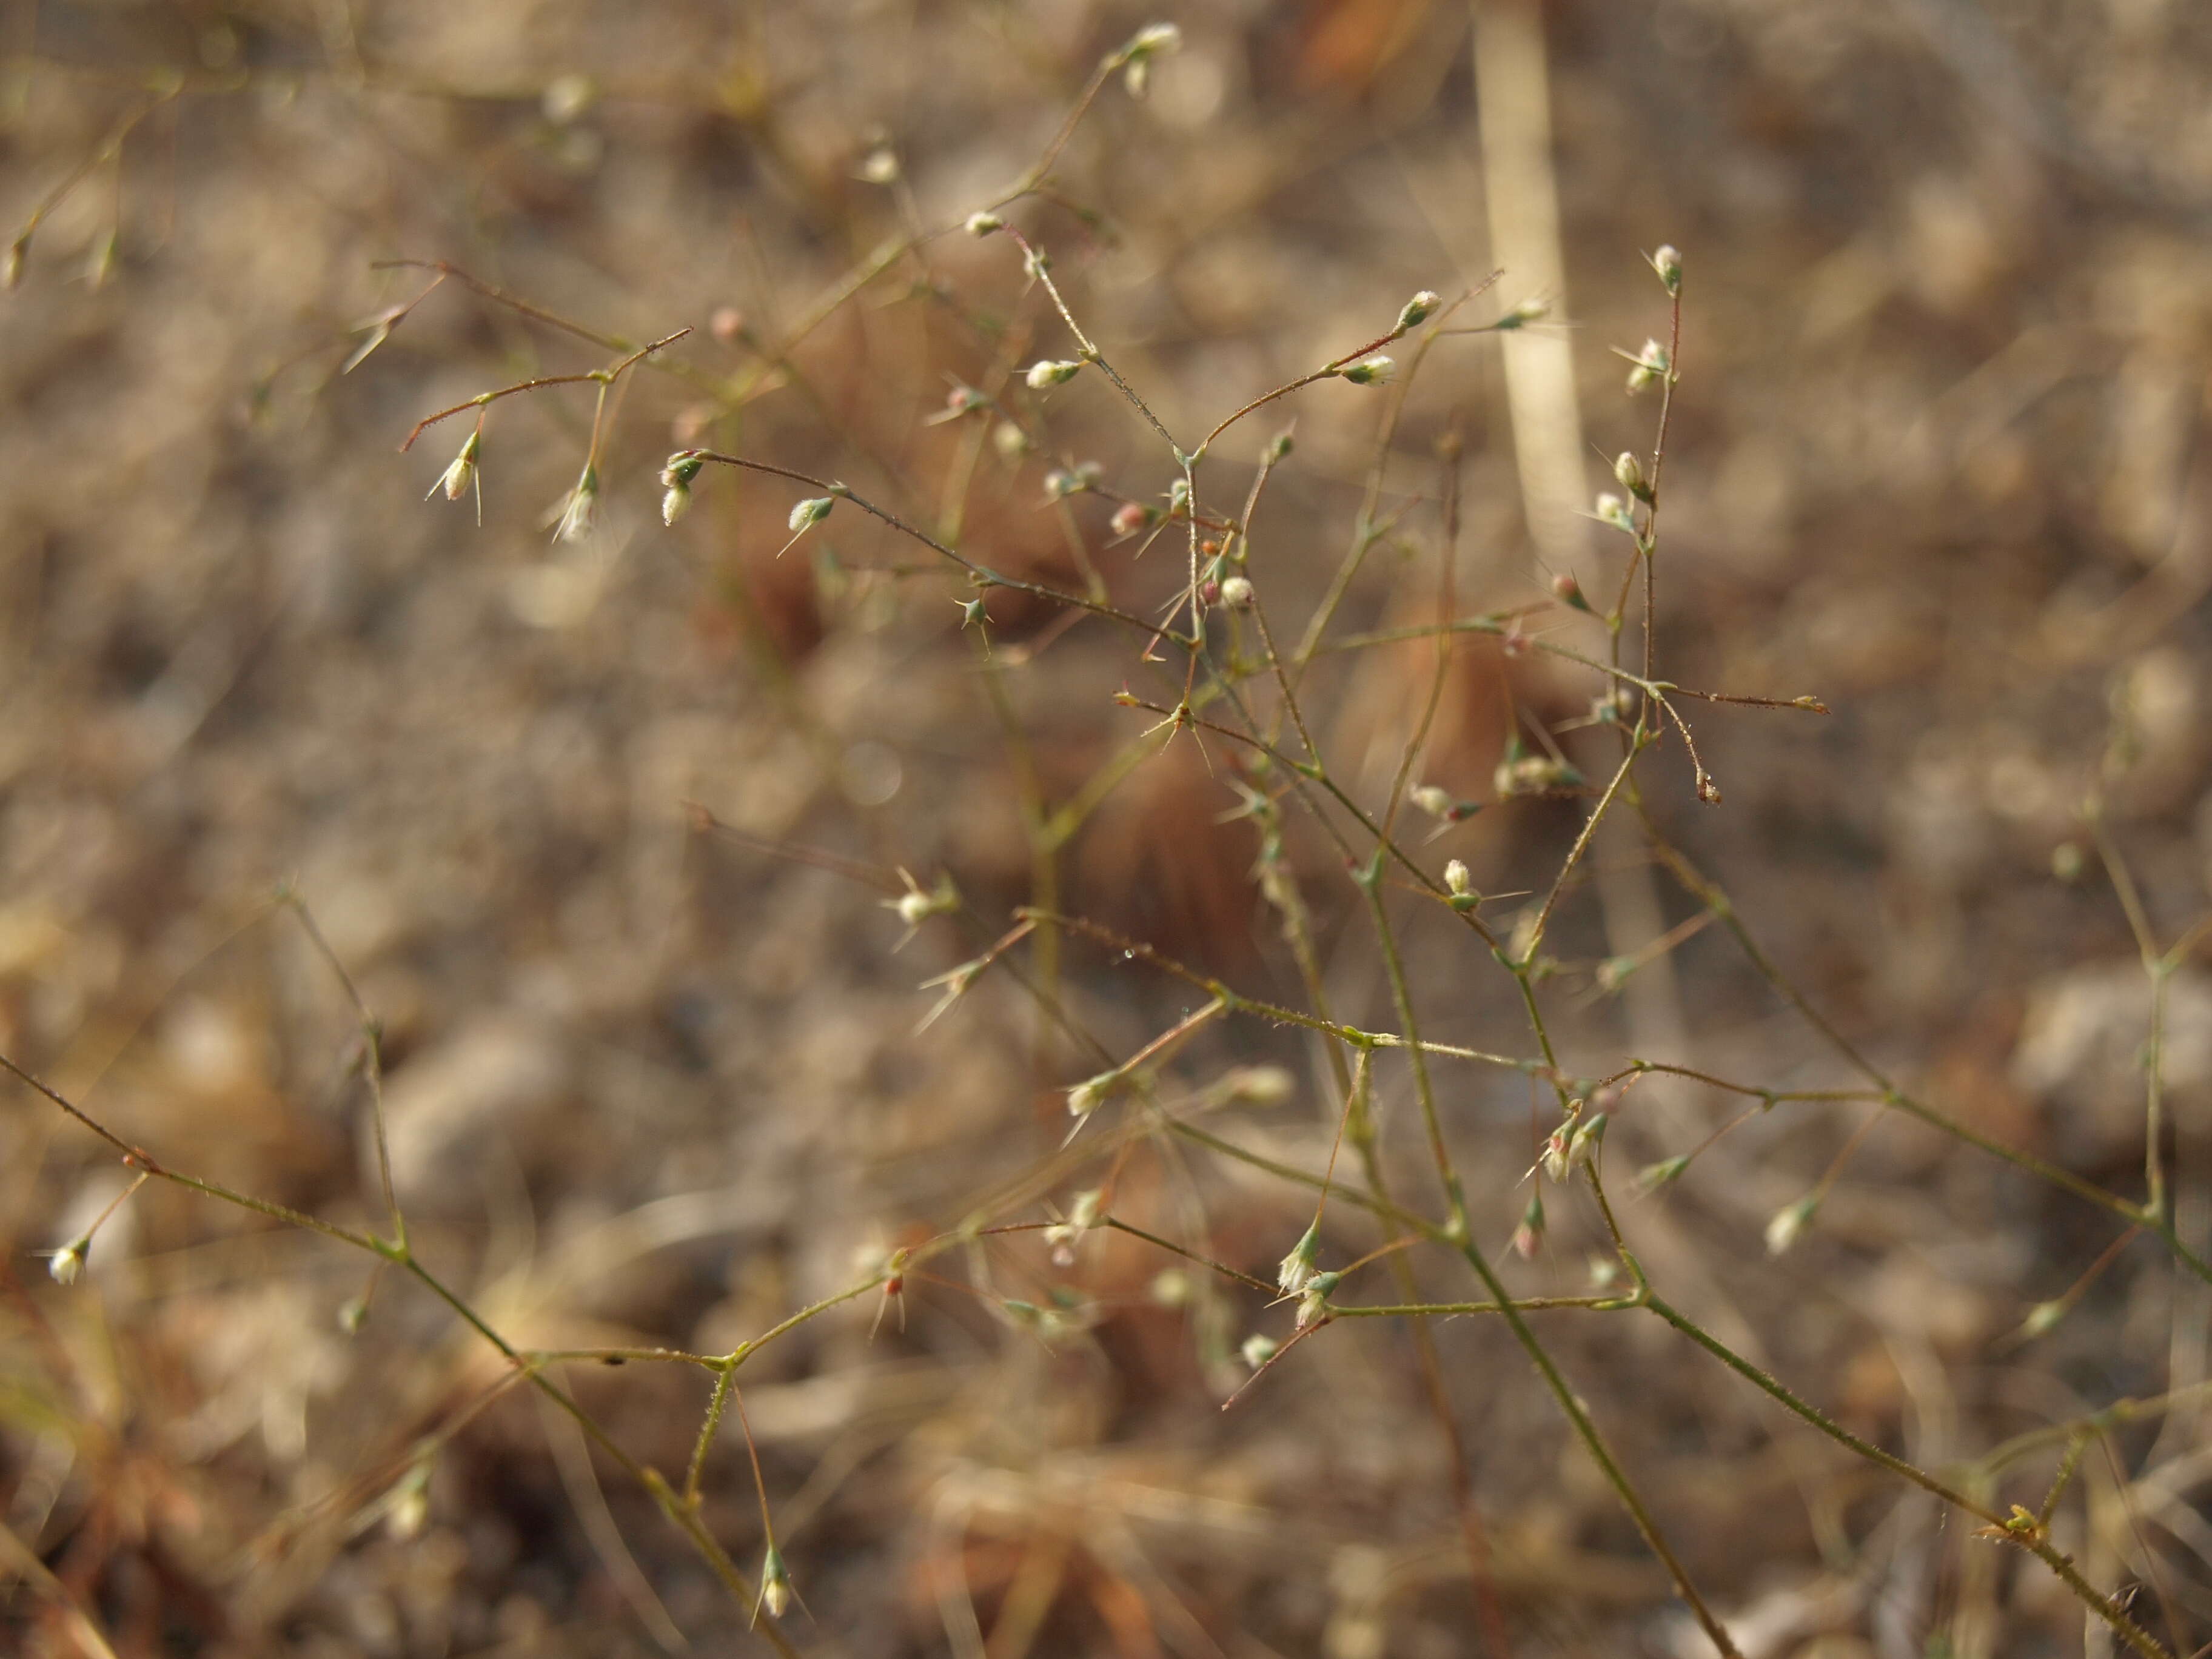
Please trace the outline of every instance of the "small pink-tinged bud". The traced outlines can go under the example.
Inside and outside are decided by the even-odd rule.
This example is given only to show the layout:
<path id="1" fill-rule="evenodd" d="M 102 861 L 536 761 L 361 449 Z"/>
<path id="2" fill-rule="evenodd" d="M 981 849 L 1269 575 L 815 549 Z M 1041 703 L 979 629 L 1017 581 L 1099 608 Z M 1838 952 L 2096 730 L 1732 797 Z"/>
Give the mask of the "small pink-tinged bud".
<path id="1" fill-rule="evenodd" d="M 1601 1111 L 1587 1115 L 1577 1126 L 1569 1142 L 1567 1159 L 1570 1169 L 1577 1168 L 1594 1163 L 1603 1139 L 1608 1121 L 1607 1115 Z"/>
<path id="2" fill-rule="evenodd" d="M 710 315 L 708 326 L 711 336 L 718 342 L 725 345 L 735 343 L 742 337 L 747 324 L 742 311 L 730 305 L 716 307 Z"/>
<path id="3" fill-rule="evenodd" d="M 1117 508 L 1109 522 L 1109 528 L 1117 538 L 1125 538 L 1135 535 L 1151 524 L 1155 517 L 1153 510 L 1139 502 L 1126 502 Z"/>
<path id="4" fill-rule="evenodd" d="M 1571 573 L 1562 572 L 1552 578 L 1551 587 L 1555 597 L 1571 608 L 1586 612 L 1592 609 L 1576 577 Z"/>
<path id="5" fill-rule="evenodd" d="M 1540 1193 L 1533 1194 L 1514 1232 L 1510 1243 L 1511 1248 L 1524 1260 L 1533 1259 L 1541 1245 L 1546 1226 L 1546 1218 Z"/>

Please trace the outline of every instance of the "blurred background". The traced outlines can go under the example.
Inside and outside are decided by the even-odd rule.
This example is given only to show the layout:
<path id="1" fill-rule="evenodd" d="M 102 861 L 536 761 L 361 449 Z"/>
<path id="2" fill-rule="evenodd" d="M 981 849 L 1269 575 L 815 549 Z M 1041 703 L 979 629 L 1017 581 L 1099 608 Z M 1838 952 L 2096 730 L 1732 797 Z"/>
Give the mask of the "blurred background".
<path id="1" fill-rule="evenodd" d="M 1174 21 L 1139 99 L 1118 77 L 1057 154 L 1048 189 L 1000 210 L 1050 256 L 1084 329 L 1185 441 L 1264 390 L 1376 337 L 1417 289 L 1455 295 L 1504 268 L 1463 319 L 1547 315 L 1504 338 L 1451 336 L 1400 392 L 1322 383 L 1237 427 L 1200 475 L 1201 506 L 1237 513 L 1266 438 L 1296 426 L 1254 525 L 1252 574 L 1294 635 L 1327 589 L 1364 513 L 1389 522 L 1346 592 L 1335 634 L 1435 621 L 1448 567 L 1462 611 L 1545 605 L 1571 572 L 1608 598 L 1624 544 L 1587 516 L 1608 458 L 1649 448 L 1631 355 L 1668 322 L 1652 248 L 1681 250 L 1681 384 L 1668 436 L 1656 638 L 1661 673 L 1687 686 L 1817 696 L 1835 712 L 1691 706 L 1722 794 L 1696 800 L 1679 744 L 1646 763 L 1654 818 L 1732 893 L 1757 939 L 1852 1042 L 1978 1130 L 2135 1197 L 2149 998 L 2130 923 L 2081 821 L 2094 791 L 2162 947 L 2204 911 L 2212 871 L 2203 599 L 2212 588 L 2212 11 L 2181 0 L 17 0 L 0 15 L 0 227 L 28 227 L 0 304 L 0 1050 L 173 1165 L 349 1225 L 381 1223 L 358 1020 L 298 921 L 271 896 L 296 890 L 380 1023 L 393 1170 L 419 1253 L 520 1346 L 665 1345 L 709 1352 L 874 1271 L 885 1252 L 988 1211 L 1048 1220 L 1107 1172 L 1054 1164 L 1069 1085 L 1097 1069 L 1007 975 L 990 975 L 925 1031 L 923 981 L 970 958 L 1032 898 L 1158 945 L 1253 995 L 1303 1006 L 1227 744 L 1129 745 L 1155 716 L 1115 706 L 1122 686 L 1170 706 L 1181 674 L 1007 590 L 965 630 L 941 560 L 843 506 L 787 552 L 793 504 L 815 492 L 710 469 L 672 530 L 654 476 L 672 448 L 707 444 L 848 483 L 1009 572 L 1152 614 L 1187 574 L 1179 532 L 1142 557 L 1115 500 L 1164 502 L 1171 458 L 1097 374 L 1024 398 L 1047 441 L 1024 449 L 983 415 L 936 420 L 956 388 L 1073 354 L 1018 248 L 954 230 L 1042 155 L 1094 67 L 1142 24 Z M 944 1257 L 872 1333 L 872 1297 L 764 1349 L 740 1374 L 779 1539 L 808 1611 L 785 1624 L 805 1650 L 860 1655 L 1691 1655 L 1709 1650 L 1504 1332 L 1475 1319 L 1434 1326 L 1449 1449 L 1407 1331 L 1346 1321 L 1306 1341 L 1225 1414 L 1248 1334 L 1289 1334 L 1290 1310 L 1124 1237 L 1083 1239 L 1072 1266 L 1031 1234 Z M 744 1611 L 647 1499 L 427 1295 L 389 1279 L 349 1335 L 361 1258 L 159 1183 L 105 1223 L 66 1290 L 36 1255 L 87 1226 L 127 1174 L 49 1104 L 0 1100 L 0 1644 L 27 1654 L 710 1655 L 751 1648 Z M 2204 1380 L 2212 1304 L 2109 1216 L 1904 1121 L 1795 1105 L 1731 1133 L 1623 1219 L 1662 1289 L 1856 1431 L 1925 1466 L 2102 1405 Z M 1840 1455 L 1658 1323 L 1555 1314 L 1539 1327 L 1753 1659 L 2111 1651 L 2042 1569 L 1893 1479 Z M 1631 835 L 1602 838 L 1547 947 L 1565 1061 L 1658 1057 L 1767 1088 L 1857 1080 Z M 2057 1538 L 2179 1653 L 2212 1640 L 2212 1463 L 2187 1410 L 2099 1440 Z M 1486 803 L 1534 721 L 1601 776 L 1610 734 L 1569 729 L 1603 688 L 1482 639 L 1455 655 L 1419 781 Z M 1339 1102 L 1321 1052 L 1257 1022 L 1210 1027 L 1161 1072 L 1239 1146 L 1304 1169 L 1325 1162 Z M 1310 1199 L 1230 1161 L 1147 1144 L 1115 1162 L 1116 1209 L 1267 1280 Z M 1425 700 L 1427 643 L 1323 655 L 1301 695 L 1332 768 L 1370 803 Z M 1525 1079 L 1445 1072 L 1445 1115 L 1486 1248 L 1501 1253 L 1543 1129 Z M 1513 1054 L 1530 1046 L 1511 983 L 1409 895 L 1403 928 L 1425 1032 Z M 2212 1236 L 2212 983 L 2193 963 L 2171 982 L 2164 1060 L 2180 1226 Z M 1395 1029 L 1385 978 L 1341 861 L 1309 823 L 1284 854 L 1310 908 L 1336 1017 Z M 532 376 L 579 374 L 689 326 L 617 384 L 599 423 L 593 533 L 551 540 L 593 437 L 594 386 L 568 384 L 489 410 L 474 495 L 437 492 L 468 417 L 399 447 L 422 416 Z M 1199 994 L 1075 936 L 1029 963 L 1125 1059 Z M 562 1379 L 633 1455 L 682 1468 L 708 1400 L 699 1373 L 637 1364 Z M 1540 894 L 1580 823 L 1571 799 L 1516 801 L 1443 830 L 1420 857 Z M 1628 1171 L 1691 1149 L 1735 1112 L 1710 1092 L 1653 1085 L 1620 1113 L 1607 1155 Z M 1603 1234 L 1563 1188 L 1540 1252 L 1510 1270 L 1517 1292 L 1585 1293 Z M 702 1518 L 741 1565 L 757 1564 L 760 1512 L 740 1437 L 711 1454 Z M 1433 1206 L 1407 1073 L 1377 1065 L 1386 1145 L 1407 1201 Z M 948 874 L 970 908 L 907 929 L 884 901 Z M 1851 1153 L 1786 1254 L 1770 1221 Z M 1453 1498 L 1456 1464 L 1486 1535 L 1483 1595 Z M 1093 461 L 1111 495 L 1054 500 L 1048 471 Z M 1587 651 L 1589 618 L 1545 611 L 1528 626 Z M 1325 1260 L 1378 1241 L 1333 1209 Z M 1430 1295 L 1474 1291 L 1447 1261 L 1417 1265 Z M 1986 1495 L 2034 1507 L 2049 1461 Z M 1080 1327 L 1042 1341 L 1005 1298 Z"/>

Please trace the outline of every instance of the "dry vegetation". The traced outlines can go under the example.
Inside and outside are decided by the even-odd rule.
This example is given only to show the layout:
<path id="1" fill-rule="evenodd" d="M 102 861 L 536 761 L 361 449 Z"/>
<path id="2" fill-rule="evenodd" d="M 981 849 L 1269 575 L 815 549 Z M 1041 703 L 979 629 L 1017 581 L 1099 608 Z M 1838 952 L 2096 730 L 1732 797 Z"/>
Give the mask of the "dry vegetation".
<path id="1" fill-rule="evenodd" d="M 32 1655 L 1100 1654 L 1620 1655 L 1876 1659 L 2202 1651 L 2212 1638 L 2212 986 L 2198 945 L 2212 868 L 2204 596 L 2212 591 L 2212 14 L 2184 1 L 1206 0 L 1133 89 L 1097 68 L 1157 17 L 1116 3 L 25 4 L 0 15 L 0 221 L 22 228 L 1 314 L 0 1054 L 17 1074 L 0 1107 L 0 1650 Z M 1371 341 L 1398 361 L 1388 385 L 1327 377 L 1253 413 L 1181 465 L 1170 444 Z M 1678 381 L 1628 400 L 1616 356 L 1679 325 Z M 1275 1297 L 1326 1180 L 1310 1306 Z M 805 1601 L 754 1620 L 765 1557 Z M 1626 450 L 1665 503 L 1638 502 L 1602 458 Z M 1723 707 L 1675 686 L 1829 708 Z"/>

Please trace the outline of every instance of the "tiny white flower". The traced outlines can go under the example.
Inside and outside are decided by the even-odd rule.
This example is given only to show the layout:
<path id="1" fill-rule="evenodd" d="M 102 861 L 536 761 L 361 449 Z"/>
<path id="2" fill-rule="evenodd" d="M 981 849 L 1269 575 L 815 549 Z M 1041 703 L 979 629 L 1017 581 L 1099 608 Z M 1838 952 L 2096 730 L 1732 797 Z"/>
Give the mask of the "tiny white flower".
<path id="1" fill-rule="evenodd" d="M 1219 590 L 1221 603 L 1228 608 L 1240 610 L 1250 606 L 1254 598 L 1254 586 L 1248 578 L 1240 574 L 1229 576 L 1221 582 Z"/>
<path id="2" fill-rule="evenodd" d="M 969 214 L 963 227 L 970 235 L 981 238 L 1004 228 L 1005 220 L 994 212 L 982 210 Z"/>
<path id="3" fill-rule="evenodd" d="M 1473 889 L 1470 872 L 1468 866 L 1460 859 L 1453 859 L 1443 867 L 1443 880 L 1449 892 L 1455 897 L 1464 897 L 1472 894 Z"/>
<path id="4" fill-rule="evenodd" d="M 1264 1366 L 1279 1349 L 1279 1344 L 1264 1334 L 1255 1333 L 1248 1337 L 1241 1346 L 1240 1353 L 1245 1364 L 1255 1371 Z"/>
<path id="5" fill-rule="evenodd" d="M 1432 817 L 1444 818 L 1450 817 L 1455 805 L 1454 799 L 1447 790 L 1432 784 L 1421 784 L 1409 791 L 1409 798 L 1416 807 Z"/>
<path id="6" fill-rule="evenodd" d="M 1352 384 L 1363 386 L 1377 386 L 1386 384 L 1394 377 L 1396 367 L 1394 360 L 1387 356 L 1379 356 L 1366 359 L 1340 370 L 1341 377 Z"/>
<path id="7" fill-rule="evenodd" d="M 796 503 L 791 510 L 787 521 L 788 528 L 796 535 L 826 520 L 834 506 L 833 497 L 806 498 Z"/>
<path id="8" fill-rule="evenodd" d="M 65 1286 L 75 1284 L 81 1273 L 88 1254 L 88 1240 L 79 1238 L 51 1253 L 48 1266 L 49 1275 L 56 1283 Z"/>

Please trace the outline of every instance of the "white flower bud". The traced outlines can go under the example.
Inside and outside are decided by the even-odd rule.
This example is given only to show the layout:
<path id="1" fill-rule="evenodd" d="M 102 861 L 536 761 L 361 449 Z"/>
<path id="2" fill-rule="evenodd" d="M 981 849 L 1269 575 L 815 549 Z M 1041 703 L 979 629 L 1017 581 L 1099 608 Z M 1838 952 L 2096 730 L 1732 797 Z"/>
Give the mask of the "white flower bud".
<path id="1" fill-rule="evenodd" d="M 1547 302 L 1534 299 L 1523 299 L 1492 325 L 1498 331 L 1515 331 L 1530 323 L 1542 319 L 1549 314 L 1550 307 Z"/>
<path id="2" fill-rule="evenodd" d="M 1219 1085 L 1223 1099 L 1261 1107 L 1273 1107 L 1290 1099 L 1297 1085 L 1291 1073 L 1280 1066 L 1254 1066 L 1236 1068 L 1225 1075 Z"/>
<path id="3" fill-rule="evenodd" d="M 1597 1111 L 1579 1123 L 1569 1142 L 1567 1158 L 1569 1168 L 1577 1168 L 1594 1162 L 1603 1139 L 1608 1122 L 1607 1114 Z"/>
<path id="4" fill-rule="evenodd" d="M 1377 356 L 1352 365 L 1340 371 L 1341 377 L 1352 384 L 1363 386 L 1377 386 L 1388 383 L 1395 374 L 1395 361 L 1387 356 Z"/>
<path id="5" fill-rule="evenodd" d="M 1247 577 L 1238 574 L 1224 578 L 1220 584 L 1220 600 L 1228 608 L 1239 610 L 1249 607 L 1254 599 L 1254 586 Z"/>
<path id="6" fill-rule="evenodd" d="M 1547 1137 L 1540 1158 L 1540 1165 L 1547 1177 L 1555 1182 L 1564 1181 L 1570 1170 L 1569 1153 L 1570 1127 L 1563 1124 Z"/>
<path id="7" fill-rule="evenodd" d="M 802 532 L 827 519 L 834 504 L 833 497 L 806 498 L 795 504 L 789 514 L 787 526 L 794 534 Z"/>
<path id="8" fill-rule="evenodd" d="M 780 1619 L 789 1607 L 793 1594 L 790 1578 L 779 1552 L 771 1543 L 767 1547 L 761 1574 L 760 1602 L 772 1618 Z"/>
<path id="9" fill-rule="evenodd" d="M 1452 816 L 1455 802 L 1450 793 L 1442 787 L 1432 784 L 1424 784 L 1414 787 L 1408 793 L 1409 798 L 1416 807 L 1432 817 L 1448 819 Z"/>
<path id="10" fill-rule="evenodd" d="M 1433 315 L 1441 303 L 1440 296 L 1434 291 L 1422 290 L 1411 298 L 1401 309 L 1394 331 L 1401 333 L 1413 328 Z"/>
<path id="11" fill-rule="evenodd" d="M 428 494 L 435 494 L 441 490 L 448 501 L 456 501 L 467 490 L 476 473 L 480 447 L 480 433 L 472 431 L 453 461 Z"/>
<path id="12" fill-rule="evenodd" d="M 1066 1095 L 1067 1109 L 1071 1116 L 1080 1121 L 1086 1119 L 1102 1103 L 1121 1087 L 1123 1079 L 1118 1072 L 1106 1072 L 1086 1079 L 1069 1089 Z"/>
<path id="13" fill-rule="evenodd" d="M 1248 1337 L 1241 1346 L 1240 1355 L 1249 1367 L 1256 1372 L 1272 1359 L 1279 1348 L 1279 1344 L 1264 1334 L 1255 1333 Z"/>
<path id="14" fill-rule="evenodd" d="M 556 540 L 574 544 L 586 539 L 596 527 L 599 489 L 595 469 L 587 465 L 565 501 L 555 532 Z"/>
<path id="15" fill-rule="evenodd" d="M 1817 1194 L 1810 1194 L 1776 1213 L 1770 1220 L 1765 1231 L 1765 1247 L 1770 1255 L 1778 1257 L 1791 1248 L 1809 1224 L 1818 1206 L 1819 1200 Z"/>
<path id="16" fill-rule="evenodd" d="M 1277 1282 L 1279 1290 L 1285 1296 L 1300 1296 L 1316 1278 L 1315 1263 L 1318 1255 L 1319 1242 L 1317 1223 L 1310 1225 L 1292 1249 L 1279 1265 Z"/>
<path id="17" fill-rule="evenodd" d="M 1030 366 L 1025 374 L 1025 381 L 1030 389 L 1041 391 L 1064 384 L 1076 376 L 1084 365 L 1079 361 L 1060 360 L 1042 360 Z"/>
<path id="18" fill-rule="evenodd" d="M 1453 896 L 1468 896 L 1474 892 L 1469 869 L 1463 860 L 1455 858 L 1448 862 L 1443 871 L 1443 879 L 1448 890 Z"/>
<path id="19" fill-rule="evenodd" d="M 1511 1237 L 1510 1247 L 1524 1260 L 1532 1259 L 1540 1247 L 1546 1227 L 1546 1217 L 1540 1193 L 1533 1194 Z"/>
<path id="20" fill-rule="evenodd" d="M 80 1276 L 88 1254 L 88 1240 L 79 1238 L 52 1252 L 49 1257 L 48 1271 L 53 1281 L 64 1286 L 73 1285 Z"/>
<path id="21" fill-rule="evenodd" d="M 1672 245 L 1662 245 L 1650 256 L 1650 264 L 1670 296 L 1680 295 L 1682 270 L 1681 255 Z"/>
<path id="22" fill-rule="evenodd" d="M 1641 497 L 1646 493 L 1645 477 L 1638 459 L 1632 452 L 1624 451 L 1616 457 L 1613 468 L 1613 476 L 1618 483 L 1632 495 Z"/>
<path id="23" fill-rule="evenodd" d="M 1655 339 L 1648 339 L 1640 351 L 1631 359 L 1632 366 L 1627 379 L 1627 389 L 1632 393 L 1639 392 L 1657 383 L 1666 376 L 1671 367 L 1669 354 L 1667 349 Z"/>
<path id="24" fill-rule="evenodd" d="M 1303 1329 L 1312 1323 L 1325 1310 L 1327 1299 L 1340 1281 L 1341 1273 L 1334 1272 L 1317 1273 L 1300 1293 L 1297 1309 L 1296 1322 L 1297 1328 Z"/>
<path id="25" fill-rule="evenodd" d="M 1629 533 L 1634 533 L 1634 523 L 1626 502 L 1621 496 L 1609 492 L 1598 495 L 1594 504 L 1595 516 L 1602 522 Z"/>
<path id="26" fill-rule="evenodd" d="M 989 235 L 1003 228 L 1005 224 L 1004 219 L 994 212 L 981 210 L 969 215 L 964 222 L 964 228 L 969 235 L 980 238 Z"/>

